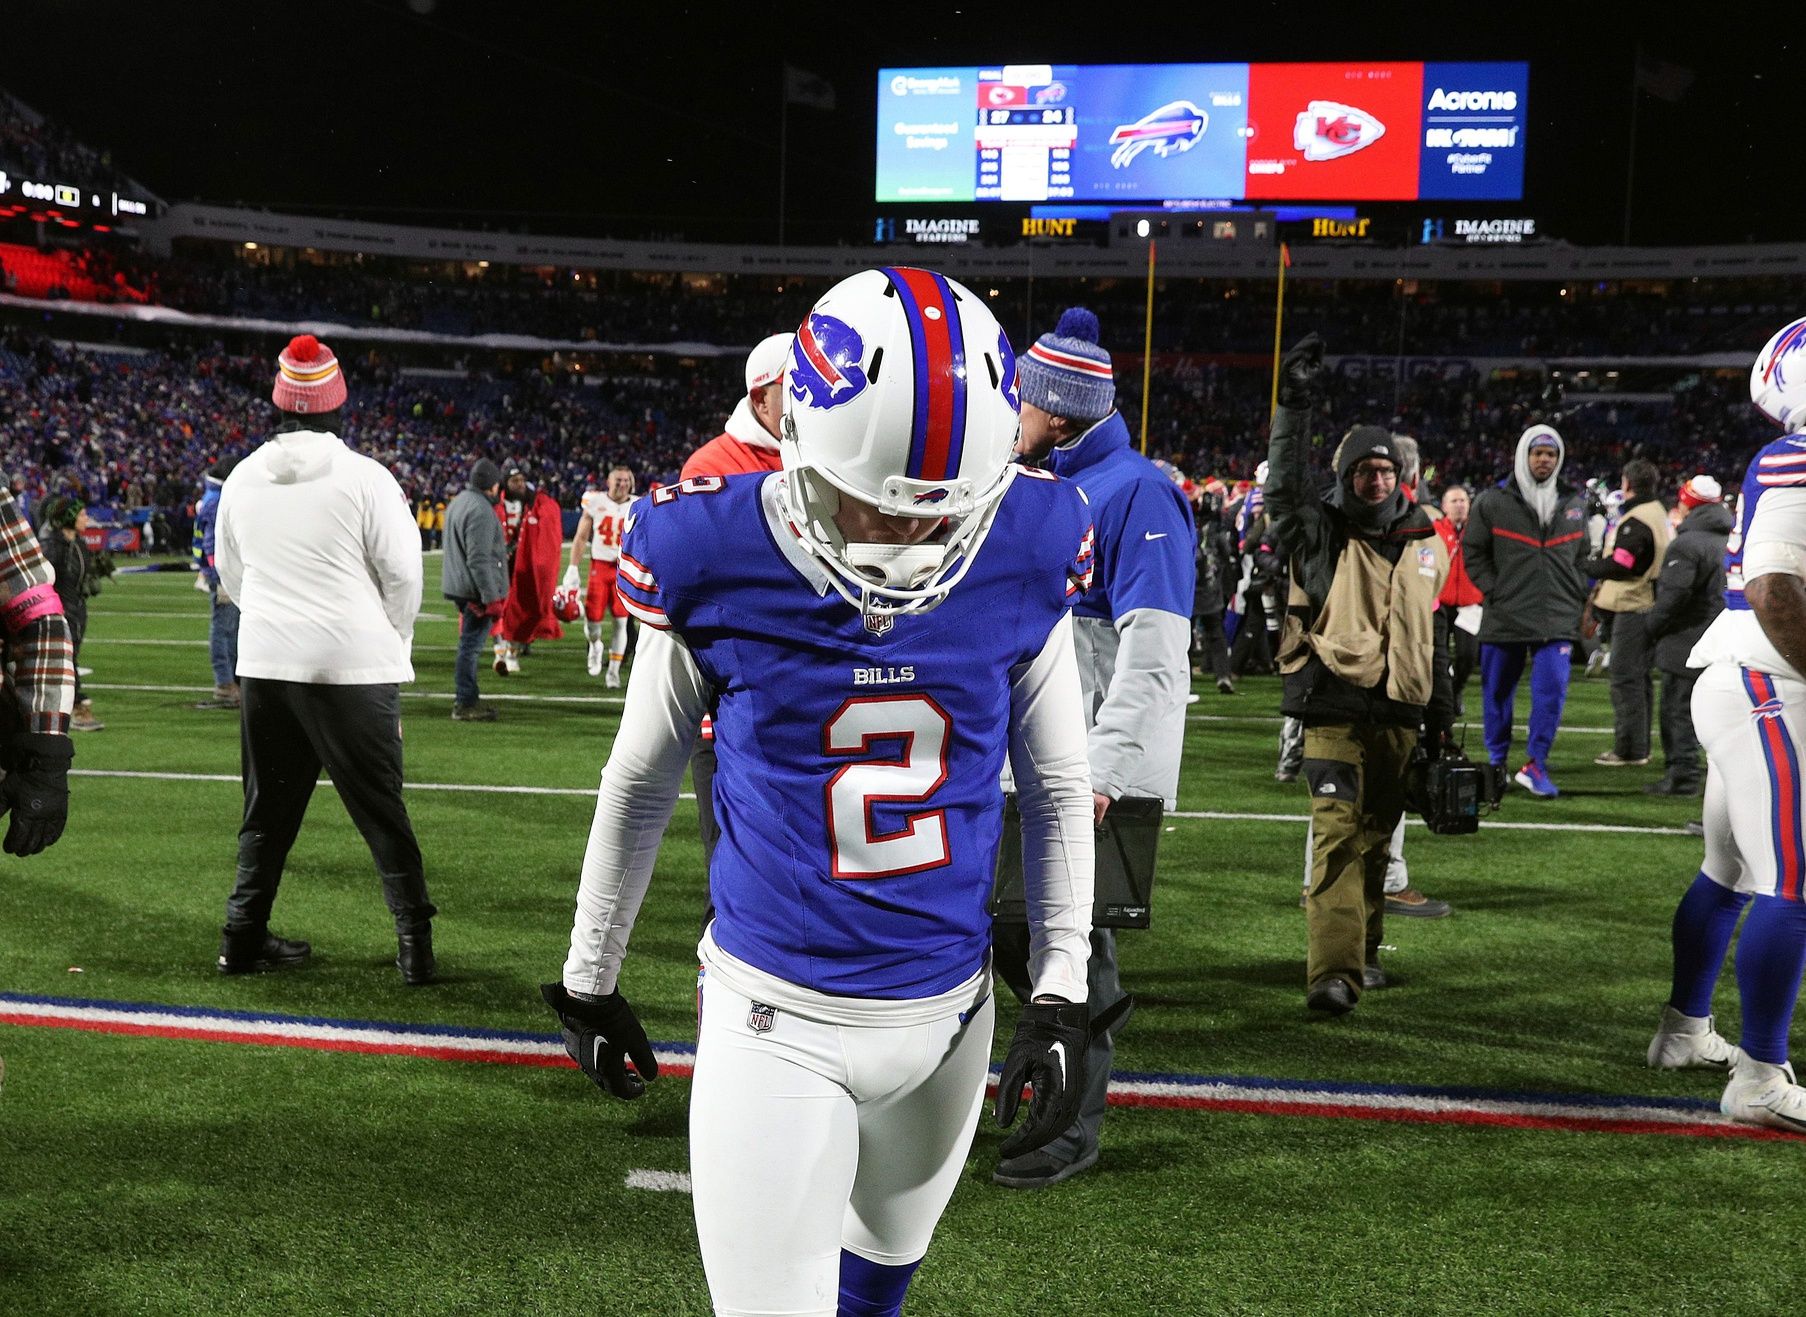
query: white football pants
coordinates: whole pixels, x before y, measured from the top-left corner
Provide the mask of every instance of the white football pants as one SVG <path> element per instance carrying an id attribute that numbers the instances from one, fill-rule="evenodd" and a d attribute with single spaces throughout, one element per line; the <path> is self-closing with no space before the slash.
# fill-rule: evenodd
<path id="1" fill-rule="evenodd" d="M 1806 784 L 1802 780 L 1802 765 L 1806 763 L 1806 687 L 1797 681 L 1729 664 L 1712 664 L 1697 680 L 1691 702 L 1693 719 L 1708 761 L 1704 800 L 1705 852 L 1704 873 L 1723 887 L 1738 892 L 1801 899 L 1806 893 Z"/>
<path id="2" fill-rule="evenodd" d="M 921 1025 L 858 1027 L 821 1023 L 778 1009 L 764 1032 L 752 1028 L 754 1003 L 711 976 L 703 980 L 701 1022 L 690 1109 L 690 1147 L 694 1210 L 705 1271 L 716 1314 L 835 1316 L 842 1247 L 878 1264 L 899 1265 L 921 1260 L 963 1168 L 985 1093 L 995 1011 L 990 995 L 975 1009 Z"/>

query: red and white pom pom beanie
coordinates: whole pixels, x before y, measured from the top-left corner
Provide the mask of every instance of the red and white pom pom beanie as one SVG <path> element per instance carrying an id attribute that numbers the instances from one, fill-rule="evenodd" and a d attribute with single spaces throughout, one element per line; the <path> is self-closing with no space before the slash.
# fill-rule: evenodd
<path id="1" fill-rule="evenodd" d="M 272 401 L 282 411 L 301 414 L 318 414 L 336 410 L 346 402 L 347 389 L 336 355 L 312 335 L 301 335 L 292 339 L 278 358 L 279 369 L 272 393 Z"/>

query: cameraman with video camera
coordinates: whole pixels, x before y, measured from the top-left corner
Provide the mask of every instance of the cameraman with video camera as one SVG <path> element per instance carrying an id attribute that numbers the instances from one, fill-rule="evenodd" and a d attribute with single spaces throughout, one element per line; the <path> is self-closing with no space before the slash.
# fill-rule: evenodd
<path id="1" fill-rule="evenodd" d="M 1337 1016 L 1354 1009 L 1364 988 L 1385 986 L 1378 960 L 1390 839 L 1406 807 L 1408 767 L 1420 740 L 1433 755 L 1448 741 L 1452 704 L 1446 623 L 1438 615 L 1438 597 L 1449 571 L 1449 555 L 1431 519 L 1400 487 L 1404 458 L 1389 430 L 1357 424 L 1334 450 L 1335 485 L 1320 495 L 1310 467 L 1311 431 L 1326 385 L 1323 340 L 1310 333 L 1282 361 L 1270 443 L 1266 504 L 1279 543 L 1292 567 L 1279 661 L 1284 680 L 1283 712 L 1302 721 L 1305 731 L 1303 772 L 1312 796 L 1312 882 L 1307 898 L 1307 1006 Z"/>

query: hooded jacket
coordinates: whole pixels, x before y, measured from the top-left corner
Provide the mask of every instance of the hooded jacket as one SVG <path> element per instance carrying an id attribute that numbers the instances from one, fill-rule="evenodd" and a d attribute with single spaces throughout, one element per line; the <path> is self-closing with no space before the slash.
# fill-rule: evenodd
<path id="1" fill-rule="evenodd" d="M 351 451 L 334 433 L 300 430 L 278 433 L 238 465 L 222 488 L 216 531 L 216 561 L 222 587 L 241 607 L 238 676 L 331 685 L 384 684 L 413 680 L 410 643 L 423 589 L 420 539 L 405 495 L 391 474 L 376 461 Z"/>
<path id="2" fill-rule="evenodd" d="M 1547 513 L 1539 512 L 1525 496 L 1524 485 L 1528 478 L 1528 452 L 1532 439 L 1554 431 L 1532 426 L 1519 441 L 1516 460 L 1517 474 L 1478 494 L 1462 537 L 1464 564 L 1473 584 L 1486 596 L 1478 640 L 1495 644 L 1577 639 L 1587 592 L 1587 580 L 1583 566 L 1589 555 L 1585 494 L 1559 482 L 1565 451 L 1549 479 L 1533 489 Z"/>
<path id="3" fill-rule="evenodd" d="M 472 485 L 457 493 L 445 513 L 442 596 L 457 603 L 485 605 L 504 598 L 509 592 L 506 538 L 492 502 L 484 487 Z"/>
<path id="4" fill-rule="evenodd" d="M 1285 678 L 1282 711 L 1312 726 L 1345 724 L 1416 727 L 1425 722 L 1447 722 L 1452 705 L 1447 626 L 1435 600 L 1447 575 L 1447 553 L 1429 516 L 1399 489 L 1379 506 L 1360 505 L 1351 488 L 1353 470 L 1362 459 L 1379 455 L 1398 462 L 1388 432 L 1371 425 L 1353 428 L 1336 451 L 1336 487 L 1320 495 L 1309 476 L 1307 411 L 1281 406 L 1273 419 L 1265 496 L 1274 534 L 1291 563 L 1291 587 L 1280 657 Z"/>
<path id="5" fill-rule="evenodd" d="M 1724 605 L 1725 572 L 1722 560 L 1734 520 L 1721 502 L 1699 505 L 1688 514 L 1667 549 L 1656 584 L 1655 602 L 1646 614 L 1646 626 L 1655 644 L 1655 662 L 1660 671 L 1678 674 L 1687 671 L 1687 656 Z"/>

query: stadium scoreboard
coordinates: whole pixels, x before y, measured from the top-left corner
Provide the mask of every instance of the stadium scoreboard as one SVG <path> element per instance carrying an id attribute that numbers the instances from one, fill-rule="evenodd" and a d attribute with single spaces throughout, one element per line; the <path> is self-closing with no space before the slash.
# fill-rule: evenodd
<path id="1" fill-rule="evenodd" d="M 885 203 L 984 202 L 1146 203 L 1190 199 L 1349 201 L 1516 201 L 1522 199 L 1528 81 L 1526 63 L 1385 62 L 1266 64 L 1004 65 L 880 70 L 878 83 L 877 200 Z"/>

